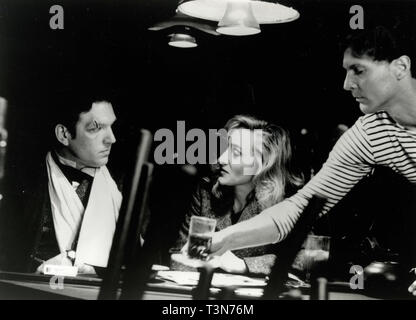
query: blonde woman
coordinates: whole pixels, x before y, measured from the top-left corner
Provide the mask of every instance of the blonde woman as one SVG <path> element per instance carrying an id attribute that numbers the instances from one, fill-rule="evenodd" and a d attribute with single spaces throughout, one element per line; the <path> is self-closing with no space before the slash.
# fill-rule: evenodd
<path id="1" fill-rule="evenodd" d="M 236 115 L 225 124 L 228 139 L 227 150 L 219 157 L 217 165 L 213 165 L 212 176 L 201 181 L 193 197 L 190 209 L 182 225 L 175 249 L 180 249 L 186 244 L 189 228 L 190 219 L 192 215 L 202 216 L 217 219 L 216 231 L 218 231 L 236 223 L 246 220 L 256 215 L 265 209 L 279 202 L 289 195 L 295 192 L 297 188 L 301 186 L 302 180 L 291 169 L 292 150 L 288 133 L 282 128 L 251 116 L 245 115 Z M 243 273 L 249 272 L 254 273 L 268 274 L 275 260 L 275 255 L 271 253 L 270 246 L 260 246 L 241 250 L 228 251 L 220 257 L 220 267 L 228 272 Z"/>

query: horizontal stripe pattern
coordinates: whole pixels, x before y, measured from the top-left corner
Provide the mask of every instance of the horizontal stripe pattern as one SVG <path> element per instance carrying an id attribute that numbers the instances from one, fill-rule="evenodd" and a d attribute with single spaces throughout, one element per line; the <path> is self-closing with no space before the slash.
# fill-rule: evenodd
<path id="1" fill-rule="evenodd" d="M 416 134 L 399 125 L 384 111 L 360 117 L 352 127 L 338 140 L 321 169 L 306 185 L 293 196 L 282 202 L 291 202 L 291 206 L 277 205 L 275 210 L 268 210 L 279 231 L 279 241 L 284 239 L 293 227 L 302 212 L 312 197 L 316 195 L 327 200 L 320 215 L 326 214 L 336 204 L 363 178 L 371 172 L 376 164 L 389 167 L 398 173 L 404 175 L 411 183 L 416 183 Z"/>

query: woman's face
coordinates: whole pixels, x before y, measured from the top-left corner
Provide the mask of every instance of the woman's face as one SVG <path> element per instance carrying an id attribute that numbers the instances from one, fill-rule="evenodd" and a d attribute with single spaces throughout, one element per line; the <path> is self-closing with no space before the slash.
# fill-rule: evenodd
<path id="1" fill-rule="evenodd" d="M 262 160 L 262 135 L 261 130 L 254 130 L 236 128 L 229 131 L 228 136 L 228 147 L 218 160 L 220 167 L 220 174 L 218 181 L 221 185 L 234 186 L 246 184 L 251 182 L 254 176 L 258 173 L 261 168 Z"/>

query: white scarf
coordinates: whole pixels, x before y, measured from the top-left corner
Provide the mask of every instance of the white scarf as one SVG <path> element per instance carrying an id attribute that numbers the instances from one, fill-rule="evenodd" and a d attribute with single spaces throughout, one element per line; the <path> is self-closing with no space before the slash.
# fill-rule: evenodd
<path id="1" fill-rule="evenodd" d="M 119 211 L 121 205 L 122 197 L 114 181 L 105 166 L 96 169 L 94 179 L 92 185 L 87 208 L 84 207 L 76 192 L 53 159 L 50 151 L 47 155 L 46 160 L 48 175 L 48 186 L 51 203 L 52 213 L 56 235 L 61 254 L 70 249 L 80 227 L 79 237 L 77 245 L 75 265 L 87 264 L 100 267 L 106 267 L 107 265 Z"/>

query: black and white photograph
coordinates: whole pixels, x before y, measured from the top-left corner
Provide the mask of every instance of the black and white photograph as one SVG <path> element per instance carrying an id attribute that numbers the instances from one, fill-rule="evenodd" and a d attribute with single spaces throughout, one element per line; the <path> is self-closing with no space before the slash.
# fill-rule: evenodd
<path id="1" fill-rule="evenodd" d="M 268 314 L 259 301 L 278 306 L 284 300 L 416 300 L 416 1 L 405 0 L 0 0 L 0 300 L 124 300 L 147 301 L 149 314 L 167 319 L 238 315 L 256 317 Z"/>

